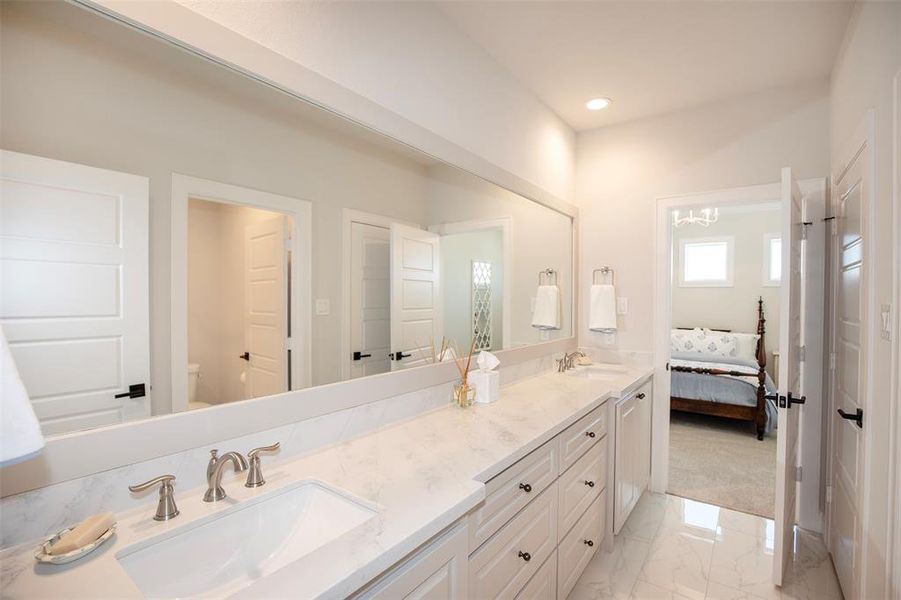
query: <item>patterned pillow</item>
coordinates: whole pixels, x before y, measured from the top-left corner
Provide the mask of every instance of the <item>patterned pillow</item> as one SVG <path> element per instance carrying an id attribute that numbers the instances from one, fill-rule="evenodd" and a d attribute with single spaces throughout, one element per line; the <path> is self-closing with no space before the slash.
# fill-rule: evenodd
<path id="1" fill-rule="evenodd" d="M 671 351 L 676 352 L 689 352 L 722 356 L 733 356 L 736 350 L 736 339 L 732 334 L 721 332 L 712 331 L 708 329 L 695 328 L 691 330 L 672 330 Z"/>

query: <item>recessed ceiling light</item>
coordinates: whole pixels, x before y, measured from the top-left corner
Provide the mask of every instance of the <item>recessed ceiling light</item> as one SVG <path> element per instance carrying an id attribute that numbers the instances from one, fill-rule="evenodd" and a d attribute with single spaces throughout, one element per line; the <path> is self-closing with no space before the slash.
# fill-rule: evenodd
<path id="1" fill-rule="evenodd" d="M 603 97 L 589 100 L 586 104 L 586 109 L 594 111 L 601 110 L 609 106 L 612 101 L 608 98 Z"/>

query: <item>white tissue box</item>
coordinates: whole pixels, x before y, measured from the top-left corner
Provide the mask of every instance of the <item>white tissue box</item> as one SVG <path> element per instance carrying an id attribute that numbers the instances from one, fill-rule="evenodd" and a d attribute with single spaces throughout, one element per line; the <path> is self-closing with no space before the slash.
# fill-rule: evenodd
<path id="1" fill-rule="evenodd" d="M 474 386 L 476 391 L 475 403 L 491 403 L 499 400 L 499 373 L 496 371 L 477 371 L 470 372 L 468 378 L 470 383 Z"/>

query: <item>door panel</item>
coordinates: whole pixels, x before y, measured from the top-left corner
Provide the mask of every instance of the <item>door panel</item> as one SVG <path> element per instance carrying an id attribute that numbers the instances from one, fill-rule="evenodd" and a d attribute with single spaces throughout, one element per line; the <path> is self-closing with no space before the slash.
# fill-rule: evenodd
<path id="1" fill-rule="evenodd" d="M 287 230 L 286 217 L 279 216 L 256 223 L 247 225 L 245 231 L 245 350 L 250 354 L 246 369 L 246 394 L 248 398 L 255 398 L 284 392 L 288 390 L 288 362 L 287 357 L 288 317 L 287 262 L 286 250 Z"/>
<path id="2" fill-rule="evenodd" d="M 391 283 L 390 306 L 391 354 L 401 353 L 401 358 L 392 360 L 392 370 L 426 364 L 426 357 L 431 355 L 431 344 L 439 345 L 443 333 L 441 311 L 440 268 L 440 236 L 430 232 L 398 224 L 392 224 L 390 230 L 390 251 L 391 255 L 390 274 Z M 460 348 L 461 352 L 467 352 L 468 348 Z"/>
<path id="3" fill-rule="evenodd" d="M 773 576 L 775 584 L 782 585 L 792 557 L 797 496 L 796 476 L 799 454 L 798 440 L 801 405 L 786 404 L 782 398 L 790 396 L 797 398 L 804 394 L 800 348 L 802 343 L 803 320 L 801 291 L 803 286 L 802 273 L 802 220 L 803 202 L 799 187 L 792 176 L 791 169 L 786 167 L 782 171 L 782 276 L 780 306 L 780 318 L 781 322 L 779 344 L 780 355 L 779 392 L 780 397 L 778 413 L 776 481 L 775 538 Z"/>
<path id="4" fill-rule="evenodd" d="M 391 371 L 391 362 L 388 357 L 390 350 L 390 312 L 389 261 L 390 237 L 388 228 L 353 222 L 351 226 L 351 279 L 350 283 L 351 309 L 351 352 L 359 352 L 359 359 L 349 356 L 351 379 Z"/>
<path id="5" fill-rule="evenodd" d="M 0 150 L 0 286 L 0 320 L 9 342 L 10 348 L 45 434 L 60 433 L 150 416 L 150 397 L 114 398 L 133 384 L 144 383 L 149 391 L 148 180 L 143 177 Z"/>
<path id="6" fill-rule="evenodd" d="M 837 244 L 833 348 L 835 363 L 833 378 L 833 407 L 854 415 L 858 409 L 866 411 L 863 389 L 861 352 L 863 311 L 862 295 L 865 258 L 864 237 L 861 230 L 861 213 L 867 187 L 866 175 L 867 152 L 859 151 L 840 179 L 834 183 L 837 200 L 835 225 Z M 856 598 L 859 587 L 861 530 L 860 525 L 860 501 L 863 488 L 862 474 L 863 434 L 854 421 L 842 419 L 835 411 L 831 413 L 832 448 L 831 478 L 832 500 L 828 507 L 828 544 L 843 592 L 847 598 Z"/>

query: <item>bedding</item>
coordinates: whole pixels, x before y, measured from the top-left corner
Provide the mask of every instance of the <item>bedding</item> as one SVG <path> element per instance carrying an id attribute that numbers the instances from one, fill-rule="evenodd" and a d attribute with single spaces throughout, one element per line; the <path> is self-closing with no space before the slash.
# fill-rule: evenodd
<path id="1" fill-rule="evenodd" d="M 699 354 L 711 354 L 721 356 L 734 356 L 736 351 L 736 340 L 733 334 L 726 332 L 719 332 L 706 329 L 697 328 L 690 330 L 683 330 L 673 329 L 671 335 L 671 352 L 689 352 Z"/>
<path id="2" fill-rule="evenodd" d="M 672 371 L 671 376 L 671 396 L 681 398 L 746 406 L 757 406 L 758 366 L 756 361 L 743 358 L 693 352 L 672 352 L 671 365 L 692 368 L 705 368 L 746 372 L 748 376 L 712 375 Z M 778 412 L 774 401 L 766 400 L 767 423 L 766 432 L 770 433 L 777 425 Z M 775 384 L 767 373 L 765 381 L 766 394 L 774 394 L 776 390 Z"/>

